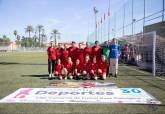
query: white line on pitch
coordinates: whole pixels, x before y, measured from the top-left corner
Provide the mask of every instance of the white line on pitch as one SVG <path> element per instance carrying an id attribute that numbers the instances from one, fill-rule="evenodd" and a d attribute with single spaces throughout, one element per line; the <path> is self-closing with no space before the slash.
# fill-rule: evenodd
<path id="1" fill-rule="evenodd" d="M 139 70 L 136 69 L 131 67 L 126 66 L 122 66 L 132 70 L 145 74 L 149 75 L 149 73 Z"/>
<path id="2" fill-rule="evenodd" d="M 141 73 L 145 74 L 149 74 L 148 73 L 138 70 L 137 69 L 126 66 L 122 66 L 132 70 L 134 70 Z M 157 78 L 161 80 L 165 80 L 165 79 L 161 78 L 157 76 L 154 77 Z"/>

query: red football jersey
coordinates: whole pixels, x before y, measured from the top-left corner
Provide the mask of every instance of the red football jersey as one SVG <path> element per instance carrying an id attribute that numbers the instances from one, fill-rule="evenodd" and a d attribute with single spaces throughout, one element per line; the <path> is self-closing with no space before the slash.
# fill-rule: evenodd
<path id="1" fill-rule="evenodd" d="M 74 70 L 77 69 L 77 72 L 80 73 L 82 69 L 80 68 L 82 68 L 81 64 L 77 65 L 76 63 L 73 67 Z"/>
<path id="2" fill-rule="evenodd" d="M 108 65 L 108 64 L 105 60 L 105 62 L 100 61 L 99 64 L 99 69 L 101 69 L 103 73 L 106 73 Z"/>
<path id="3" fill-rule="evenodd" d="M 92 46 L 92 55 L 93 57 L 96 56 L 97 61 L 101 59 L 101 48 L 99 47 L 94 46 L 93 48 Z"/>
<path id="4" fill-rule="evenodd" d="M 83 66 L 82 71 L 86 71 L 88 74 L 90 71 L 90 62 L 86 63 L 84 63 Z"/>
<path id="5" fill-rule="evenodd" d="M 67 62 L 69 55 L 69 51 L 67 50 L 63 50 L 62 53 L 62 62 L 63 66 L 65 64 L 67 64 Z"/>
<path id="6" fill-rule="evenodd" d="M 56 49 L 52 47 L 48 47 L 47 51 L 48 55 L 48 59 L 53 60 L 57 59 L 56 58 Z"/>
<path id="7" fill-rule="evenodd" d="M 58 72 L 59 75 L 61 75 L 62 69 L 62 65 L 61 64 L 57 64 L 56 66 L 55 64 L 55 72 Z"/>
<path id="8" fill-rule="evenodd" d="M 70 47 L 68 48 L 69 54 L 69 55 L 74 63 L 76 61 L 76 57 L 77 47 Z"/>
<path id="9" fill-rule="evenodd" d="M 63 66 L 67 69 L 68 73 L 71 73 L 72 71 L 72 64 L 68 63 Z"/>
<path id="10" fill-rule="evenodd" d="M 64 49 L 60 48 L 57 48 L 56 51 L 56 58 L 61 60 L 62 58 L 62 50 Z"/>
<path id="11" fill-rule="evenodd" d="M 84 50 L 84 58 L 87 56 L 85 55 L 89 55 L 91 58 L 92 54 L 92 48 L 88 47 L 85 47 Z"/>
<path id="12" fill-rule="evenodd" d="M 95 63 L 92 62 L 90 66 L 90 70 L 94 70 L 94 72 L 95 74 L 98 70 L 98 65 L 99 64 Z"/>
<path id="13" fill-rule="evenodd" d="M 77 57 L 75 58 L 80 60 L 80 64 L 83 64 L 84 62 L 84 50 L 79 48 L 78 48 L 76 52 Z"/>

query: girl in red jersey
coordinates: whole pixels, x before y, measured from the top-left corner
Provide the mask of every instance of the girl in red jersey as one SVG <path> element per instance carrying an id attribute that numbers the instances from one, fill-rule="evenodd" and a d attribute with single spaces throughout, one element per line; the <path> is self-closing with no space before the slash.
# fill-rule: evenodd
<path id="1" fill-rule="evenodd" d="M 62 52 L 63 50 L 61 46 L 61 43 L 58 43 L 58 48 L 56 48 L 56 58 L 61 60 L 62 56 Z"/>
<path id="2" fill-rule="evenodd" d="M 49 79 L 55 78 L 54 77 L 54 69 L 56 58 L 56 50 L 53 45 L 53 42 L 50 42 L 50 45 L 47 50 L 48 58 L 48 67 Z"/>
<path id="3" fill-rule="evenodd" d="M 71 58 L 73 62 L 74 64 L 76 60 L 76 56 L 77 50 L 76 44 L 73 40 L 72 42 L 72 46 L 68 48 L 69 54 L 69 55 Z"/>
<path id="4" fill-rule="evenodd" d="M 62 63 L 63 65 L 68 63 L 67 62 L 69 56 L 69 52 L 67 48 L 66 44 L 64 44 L 64 48 L 62 52 Z"/>
<path id="5" fill-rule="evenodd" d="M 82 67 L 80 63 L 80 60 L 78 59 L 77 58 L 76 62 L 73 67 L 73 74 L 75 79 L 80 79 L 81 71 L 82 70 L 81 67 Z"/>
<path id="6" fill-rule="evenodd" d="M 98 62 L 101 58 L 101 49 L 99 45 L 99 42 L 97 41 L 95 41 L 95 46 L 92 47 L 92 54 L 93 58 L 95 55 Z"/>
<path id="7" fill-rule="evenodd" d="M 84 63 L 84 48 L 83 50 L 82 45 L 83 44 L 79 43 L 79 48 L 77 48 L 76 55 L 77 55 L 77 59 L 79 59 L 81 65 L 82 64 Z"/>
<path id="8" fill-rule="evenodd" d="M 101 61 L 100 60 L 98 70 L 98 74 L 101 78 L 101 79 L 105 80 L 106 79 L 106 75 L 108 64 L 107 60 L 106 62 L 106 57 L 103 55 L 102 54 Z"/>
<path id="9" fill-rule="evenodd" d="M 97 76 L 98 66 L 97 62 L 96 57 L 93 57 L 93 61 L 91 62 L 90 69 L 90 76 L 95 80 L 99 79 L 98 78 Z"/>
<path id="10" fill-rule="evenodd" d="M 85 63 L 83 64 L 82 71 L 83 79 L 90 79 L 91 78 L 89 74 L 90 72 L 90 58 L 88 54 L 85 58 Z"/>
<path id="11" fill-rule="evenodd" d="M 72 73 L 72 65 L 73 65 L 71 57 L 68 57 L 68 61 L 67 62 L 64 66 L 64 73 L 65 79 L 69 78 L 72 79 L 73 78 Z"/>
<path id="12" fill-rule="evenodd" d="M 58 78 L 58 79 L 62 80 L 62 69 L 61 60 L 59 59 L 58 58 L 57 63 L 55 66 L 55 74 Z"/>
<path id="13" fill-rule="evenodd" d="M 89 42 L 86 42 L 86 47 L 84 49 L 84 59 L 88 54 L 89 56 L 92 61 L 92 48 L 90 46 Z"/>

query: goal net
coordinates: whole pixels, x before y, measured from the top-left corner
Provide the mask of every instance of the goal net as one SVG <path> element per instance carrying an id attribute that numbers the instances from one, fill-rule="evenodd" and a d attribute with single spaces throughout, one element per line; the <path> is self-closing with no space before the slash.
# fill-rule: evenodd
<path id="1" fill-rule="evenodd" d="M 126 43 L 128 46 L 128 63 L 133 63 L 140 67 L 140 69 L 144 69 L 150 71 L 152 71 L 153 75 L 164 75 L 165 73 L 165 50 L 164 45 L 165 47 L 165 38 L 162 37 L 157 35 L 156 34 L 155 30 L 154 32 L 144 33 L 137 34 L 133 36 L 126 36 L 119 38 L 119 41 L 122 48 L 125 48 Z M 121 50 L 125 51 L 124 49 Z M 124 51 L 123 53 L 125 53 Z"/>

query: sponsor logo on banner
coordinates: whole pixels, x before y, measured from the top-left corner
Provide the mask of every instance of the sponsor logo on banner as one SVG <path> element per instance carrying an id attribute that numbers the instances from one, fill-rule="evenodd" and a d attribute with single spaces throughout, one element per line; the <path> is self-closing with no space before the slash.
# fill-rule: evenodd
<path id="1" fill-rule="evenodd" d="M 110 103 L 118 103 L 137 104 L 161 104 L 161 102 L 159 101 L 154 97 L 149 94 L 142 89 L 140 88 L 115 88 L 117 89 L 109 88 L 21 88 L 8 96 L 0 100 L 0 103 Z"/>
<path id="2" fill-rule="evenodd" d="M 108 82 L 110 83 L 100 82 L 66 82 L 57 81 L 49 83 L 48 87 L 53 88 L 51 87 L 56 88 L 67 88 L 65 87 L 70 88 L 77 88 L 81 87 L 85 88 L 96 87 L 104 87 L 117 88 L 116 84 L 114 83 L 112 83 Z"/>

